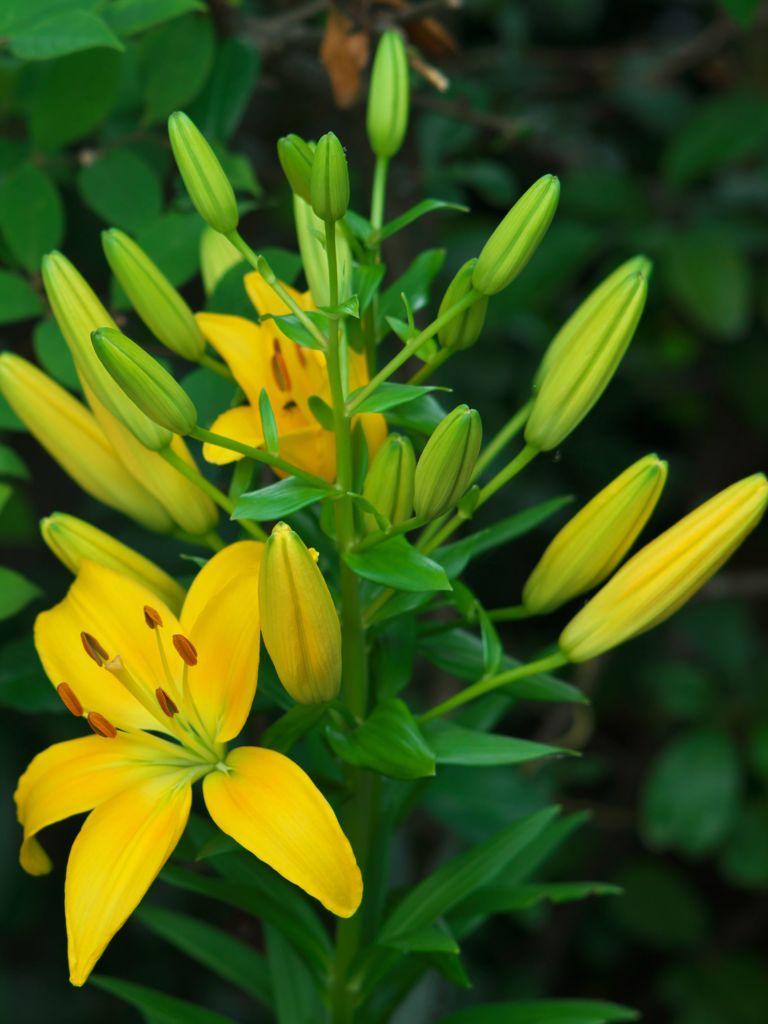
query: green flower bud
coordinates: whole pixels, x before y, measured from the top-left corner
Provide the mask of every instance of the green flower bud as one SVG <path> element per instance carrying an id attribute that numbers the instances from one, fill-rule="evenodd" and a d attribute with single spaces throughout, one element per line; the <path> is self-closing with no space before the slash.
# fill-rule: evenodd
<path id="1" fill-rule="evenodd" d="M 647 293 L 647 279 L 642 272 L 636 270 L 619 281 L 608 291 L 603 293 L 600 301 L 591 305 L 589 316 L 581 317 L 579 309 L 574 316 L 579 318 L 576 331 L 568 331 L 567 342 L 553 341 L 554 356 L 545 356 L 546 371 L 541 380 L 525 430 L 525 438 L 528 444 L 541 451 L 551 450 L 559 445 L 583 419 L 598 400 L 613 376 L 634 334 L 645 304 Z"/>
<path id="2" fill-rule="evenodd" d="M 151 356 L 142 348 L 118 330 L 104 328 L 93 331 L 92 338 L 93 347 L 105 368 L 128 397 L 148 416 L 173 434 L 188 435 L 197 425 L 197 413 L 193 402 L 171 375 Z"/>
<path id="3" fill-rule="evenodd" d="M 438 340 L 445 349 L 467 349 L 477 341 L 484 325 L 488 303 L 488 297 L 482 294 L 474 304 L 453 319 L 438 331 Z M 471 259 L 461 267 L 447 288 L 440 305 L 438 313 L 438 319 L 473 290 L 472 277 L 478 259 Z"/>
<path id="4" fill-rule="evenodd" d="M 525 267 L 538 247 L 551 222 L 558 204 L 560 188 L 559 179 L 553 175 L 545 175 L 533 184 L 511 209 L 487 241 L 480 254 L 472 278 L 472 284 L 478 291 L 489 296 L 498 293 L 509 285 Z"/>
<path id="5" fill-rule="evenodd" d="M 208 297 L 213 293 L 217 285 L 230 269 L 242 261 L 242 256 L 227 238 L 206 225 L 201 235 L 200 242 L 200 265 L 205 293 Z"/>
<path id="6" fill-rule="evenodd" d="M 417 463 L 415 475 L 415 512 L 419 518 L 432 519 L 451 509 L 463 495 L 469 486 L 482 441 L 482 425 L 478 411 L 461 404 L 441 421 L 429 439 Z"/>
<path id="7" fill-rule="evenodd" d="M 307 202 L 311 202 L 311 179 L 314 154 L 312 146 L 296 134 L 290 134 L 279 139 L 277 145 L 278 159 L 293 192 Z"/>
<path id="8" fill-rule="evenodd" d="M 310 204 L 294 194 L 293 200 L 296 231 L 305 276 L 315 305 L 319 307 L 330 305 L 327 253 L 322 241 L 324 230 L 324 224 L 314 213 Z M 336 247 L 338 278 L 339 301 L 343 301 L 353 295 L 353 283 L 352 278 L 353 266 L 350 246 L 345 231 L 336 231 Z"/>
<path id="9" fill-rule="evenodd" d="M 394 526 L 408 519 L 412 514 L 414 495 L 415 454 L 410 439 L 392 432 L 381 445 L 367 473 L 362 495 Z M 375 516 L 367 512 L 363 518 L 365 531 L 371 533 L 380 529 Z"/>
<path id="10" fill-rule="evenodd" d="M 387 31 L 382 35 L 377 48 L 372 69 L 367 110 L 367 131 L 371 148 L 377 157 L 388 159 L 395 155 L 401 147 L 408 125 L 410 98 L 410 86 L 407 56 L 401 35 L 394 31 Z"/>
<path id="11" fill-rule="evenodd" d="M 231 185 L 219 161 L 210 145 L 200 131 L 185 113 L 177 111 L 170 115 L 168 123 L 169 137 L 175 160 L 191 200 L 201 217 L 213 228 L 223 234 L 227 234 L 237 229 L 239 218 L 235 195 Z"/>
<path id="12" fill-rule="evenodd" d="M 102 244 L 109 265 L 138 315 L 157 339 L 173 352 L 193 362 L 198 362 L 205 349 L 205 340 L 198 326 L 192 311 L 179 293 L 156 265 L 136 243 L 123 232 L 113 228 L 102 233 Z"/>
<path id="13" fill-rule="evenodd" d="M 319 140 L 315 151 L 311 175 L 311 205 L 316 215 L 323 221 L 328 222 L 340 220 L 346 213 L 349 203 L 349 180 L 347 162 L 343 147 L 335 134 L 329 131 Z"/>

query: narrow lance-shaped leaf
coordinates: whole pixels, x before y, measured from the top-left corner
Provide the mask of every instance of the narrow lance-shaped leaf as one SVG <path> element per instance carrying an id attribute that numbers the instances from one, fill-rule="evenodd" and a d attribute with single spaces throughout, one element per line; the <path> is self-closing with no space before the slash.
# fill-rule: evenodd
<path id="1" fill-rule="evenodd" d="M 324 487 L 308 484 L 294 477 L 289 477 L 259 490 L 247 492 L 241 495 L 236 504 L 232 518 L 264 521 L 285 517 L 313 503 L 326 497 L 333 492 L 333 486 Z"/>
<path id="2" fill-rule="evenodd" d="M 366 721 L 355 732 L 347 733 L 329 727 L 326 732 L 329 743 L 338 756 L 348 763 L 367 768 L 392 777 L 402 779 L 412 779 L 435 775 L 435 758 L 405 703 L 399 699 L 393 698 L 381 702 Z"/>

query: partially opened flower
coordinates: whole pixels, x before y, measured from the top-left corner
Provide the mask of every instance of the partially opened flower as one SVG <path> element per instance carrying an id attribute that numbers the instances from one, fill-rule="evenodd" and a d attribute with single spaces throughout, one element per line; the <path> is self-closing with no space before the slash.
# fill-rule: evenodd
<path id="1" fill-rule="evenodd" d="M 225 833 L 342 918 L 354 914 L 362 895 L 362 883 L 354 854 L 329 804 L 304 771 L 288 758 L 272 750 L 244 745 L 228 752 L 226 744 L 239 734 L 248 716 L 256 687 L 259 652 L 258 580 L 263 544 L 247 541 L 231 545 L 210 560 L 190 586 L 179 620 L 145 585 L 103 566 L 86 561 L 63 602 L 38 616 L 34 639 L 45 670 L 70 712 L 85 718 L 95 734 L 58 743 L 36 756 L 19 782 L 15 798 L 24 834 L 20 860 L 30 874 L 45 874 L 52 866 L 36 835 L 42 828 L 75 814 L 91 812 L 74 842 L 67 867 L 65 901 L 71 982 L 82 985 L 114 934 L 134 910 L 176 846 L 189 818 L 192 784 L 202 778 L 204 799 L 212 819 Z"/>
<path id="2" fill-rule="evenodd" d="M 196 316 L 204 335 L 227 363 L 245 395 L 248 404 L 231 409 L 219 416 L 212 426 L 214 432 L 255 447 L 265 443 L 258 404 L 263 389 L 267 392 L 274 413 L 279 436 L 279 455 L 298 467 L 332 481 L 336 474 L 335 435 L 321 426 L 309 408 L 309 398 L 315 394 L 329 403 L 330 395 L 325 356 L 321 351 L 301 346 L 289 339 L 270 316 L 290 315 L 291 310 L 257 271 L 245 275 L 245 288 L 263 320 L 258 324 L 242 317 L 202 312 Z M 386 435 L 386 422 L 381 414 L 364 414 L 357 418 L 364 431 L 371 459 Z M 348 349 L 350 391 L 366 384 L 369 380 L 365 356 Z M 207 461 L 225 465 L 242 457 L 235 452 L 207 443 L 202 451 Z M 287 288 L 304 311 L 313 310 L 311 295 Z"/>

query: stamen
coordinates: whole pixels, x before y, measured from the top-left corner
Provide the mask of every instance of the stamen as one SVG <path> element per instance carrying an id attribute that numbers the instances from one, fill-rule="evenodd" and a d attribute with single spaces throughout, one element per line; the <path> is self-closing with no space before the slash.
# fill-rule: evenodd
<path id="1" fill-rule="evenodd" d="M 156 698 L 163 712 L 167 717 L 172 718 L 177 714 L 179 710 L 177 706 L 170 696 L 163 689 L 158 687 L 155 692 Z"/>
<path id="2" fill-rule="evenodd" d="M 82 717 L 84 712 L 83 706 L 70 686 L 66 682 L 62 682 L 57 687 L 57 692 L 64 705 L 70 713 L 77 717 Z"/>
<path id="3" fill-rule="evenodd" d="M 291 380 L 285 360 L 281 352 L 277 349 L 271 358 L 271 369 L 277 385 L 280 390 L 286 392 L 291 389 Z"/>
<path id="4" fill-rule="evenodd" d="M 80 636 L 83 647 L 90 658 L 100 667 L 109 659 L 109 654 L 99 642 L 90 634 L 86 632 L 81 632 Z"/>
<path id="5" fill-rule="evenodd" d="M 312 548 L 308 548 L 308 552 L 316 564 L 319 560 L 319 553 L 317 549 L 310 547 Z"/>
<path id="6" fill-rule="evenodd" d="M 283 411 L 290 411 L 297 407 L 297 403 L 292 399 L 286 402 L 283 406 Z"/>
<path id="7" fill-rule="evenodd" d="M 143 610 L 145 623 L 151 629 L 161 628 L 164 625 L 161 617 L 157 610 L 148 605 L 145 605 Z"/>
<path id="8" fill-rule="evenodd" d="M 186 665 L 193 667 L 197 665 L 198 659 L 197 651 L 191 641 L 183 635 L 179 634 L 174 634 L 172 638 L 173 644 L 177 652 Z"/>
<path id="9" fill-rule="evenodd" d="M 105 738 L 115 738 L 117 735 L 117 731 L 113 725 L 104 716 L 97 712 L 90 712 L 87 716 L 88 723 L 94 733 Z"/>

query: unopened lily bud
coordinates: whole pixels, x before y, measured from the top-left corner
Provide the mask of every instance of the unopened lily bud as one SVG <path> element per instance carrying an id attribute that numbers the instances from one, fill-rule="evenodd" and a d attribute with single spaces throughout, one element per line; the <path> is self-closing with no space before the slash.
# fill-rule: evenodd
<path id="1" fill-rule="evenodd" d="M 279 139 L 277 145 L 278 158 L 284 173 L 293 192 L 307 202 L 311 202 L 311 180 L 314 157 L 313 147 L 296 134 L 290 134 Z"/>
<path id="2" fill-rule="evenodd" d="M 316 561 L 299 536 L 286 523 L 278 523 L 266 543 L 260 567 L 259 594 L 262 633 L 265 645 L 281 682 L 293 698 L 300 703 L 316 703 L 332 699 L 338 694 L 341 678 L 341 633 L 338 615 L 331 595 Z"/>
<path id="3" fill-rule="evenodd" d="M 438 340 L 445 349 L 467 349 L 477 341 L 484 326 L 488 303 L 488 297 L 480 294 L 474 304 L 455 317 L 438 331 Z M 449 285 L 442 299 L 438 312 L 438 319 L 473 291 L 472 277 L 478 259 L 471 259 L 460 268 Z"/>
<path id="4" fill-rule="evenodd" d="M 367 473 L 362 496 L 395 526 L 412 516 L 414 494 L 415 456 L 410 439 L 395 433 L 390 433 L 380 447 Z M 375 516 L 367 512 L 363 518 L 366 532 L 374 532 L 380 529 Z"/>
<path id="5" fill-rule="evenodd" d="M 311 205 L 316 215 L 324 222 L 334 222 L 343 218 L 348 208 L 350 193 L 347 161 L 342 144 L 333 132 L 327 132 L 318 142 L 315 151 L 311 175 Z"/>
<path id="6" fill-rule="evenodd" d="M 398 152 L 404 139 L 408 124 L 410 100 L 410 87 L 408 61 L 403 40 L 400 34 L 390 30 L 382 35 L 377 48 L 372 68 L 367 110 L 367 131 L 371 148 L 377 157 L 388 159 Z"/>
<path id="7" fill-rule="evenodd" d="M 171 433 L 182 435 L 190 434 L 197 425 L 197 411 L 190 398 L 172 376 L 151 356 L 140 346 L 116 329 L 102 328 L 93 332 L 92 341 L 96 354 L 116 383 L 135 404 L 148 416 Z"/>
<path id="8" fill-rule="evenodd" d="M 557 344 L 555 357 L 546 358 L 547 369 L 540 382 L 525 432 L 525 438 L 528 444 L 544 452 L 558 446 L 584 418 L 598 400 L 612 378 L 633 336 L 643 311 L 647 295 L 647 278 L 641 271 L 635 270 L 614 285 L 579 323 L 577 330 L 570 334 L 567 344 Z"/>
<path id="9" fill-rule="evenodd" d="M 73 574 L 77 574 L 85 561 L 93 562 L 121 573 L 146 586 L 177 614 L 180 610 L 186 592 L 171 576 L 150 560 L 104 531 L 79 518 L 63 513 L 56 512 L 41 520 L 40 527 L 42 536 L 49 549 Z"/>
<path id="10" fill-rule="evenodd" d="M 768 504 L 768 481 L 763 473 L 757 473 L 734 484 L 707 501 L 643 548 L 619 570 L 568 624 L 559 639 L 560 648 L 571 662 L 584 662 L 658 625 L 680 608 L 717 572 L 760 521 Z"/>
<path id="11" fill-rule="evenodd" d="M 541 242 L 552 220 L 559 201 L 560 186 L 558 177 L 550 174 L 544 176 L 535 182 L 511 209 L 484 245 L 473 272 L 472 283 L 477 290 L 488 296 L 498 293 L 509 285 L 526 266 Z"/>
<path id="12" fill-rule="evenodd" d="M 183 298 L 149 256 L 125 233 L 115 228 L 102 233 L 102 244 L 109 266 L 141 319 L 158 340 L 170 350 L 190 361 L 197 362 L 205 350 L 205 340 L 198 326 L 192 311 Z"/>
<path id="13" fill-rule="evenodd" d="M 0 357 L 0 390 L 11 408 L 45 450 L 84 491 L 102 503 L 127 515 L 148 528 L 160 532 L 168 532 L 173 529 L 173 521 L 161 505 L 126 468 L 90 411 L 65 389 L 28 361 L 12 353 L 3 353 Z"/>
<path id="14" fill-rule="evenodd" d="M 469 485 L 482 442 L 482 425 L 478 411 L 461 404 L 440 422 L 426 444 L 416 466 L 414 503 L 416 515 L 420 518 L 429 519 L 435 518 L 453 507 L 466 491 Z"/>
<path id="15" fill-rule="evenodd" d="M 232 233 L 237 227 L 239 220 L 236 198 L 232 186 L 211 146 L 189 117 L 185 113 L 177 111 L 170 115 L 168 122 L 169 137 L 175 160 L 190 198 L 197 211 L 206 223 L 222 234 Z"/>
<path id="16" fill-rule="evenodd" d="M 208 297 L 213 293 L 217 285 L 230 269 L 242 261 L 242 256 L 227 238 L 206 225 L 201 235 L 200 242 L 200 265 L 205 293 Z"/>
<path id="17" fill-rule="evenodd" d="M 599 585 L 617 568 L 648 521 L 658 501 L 667 478 L 667 463 L 652 454 L 640 459 L 621 474 L 584 506 L 560 531 L 549 545 L 525 584 L 522 597 L 524 607 L 532 614 L 545 614 Z"/>
<path id="18" fill-rule="evenodd" d="M 328 265 L 326 250 L 321 240 L 324 234 L 324 224 L 314 213 L 310 205 L 294 193 L 293 202 L 296 231 L 305 276 L 315 305 L 319 307 L 330 305 Z M 353 294 L 353 263 L 349 242 L 344 231 L 336 231 L 336 247 L 339 301 L 342 302 Z"/>

